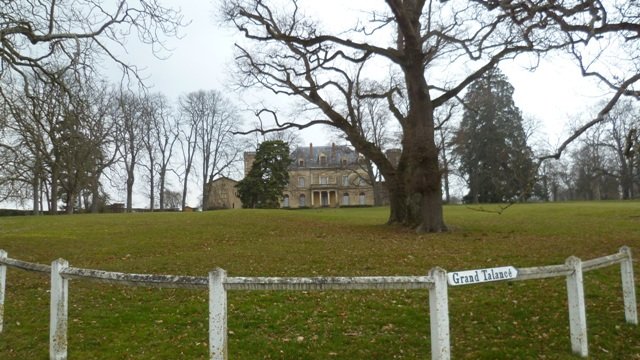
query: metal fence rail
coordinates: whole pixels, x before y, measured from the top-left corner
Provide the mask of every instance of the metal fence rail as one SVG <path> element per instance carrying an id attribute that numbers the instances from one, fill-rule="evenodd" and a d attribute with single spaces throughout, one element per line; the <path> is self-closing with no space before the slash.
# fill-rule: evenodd
<path id="1" fill-rule="evenodd" d="M 216 269 L 210 272 L 207 277 L 145 274 L 134 274 L 70 267 L 65 259 L 54 260 L 50 266 L 8 258 L 6 251 L 0 250 L 0 335 L 3 327 L 7 267 L 51 275 L 50 343 L 50 359 L 67 359 L 68 295 L 69 279 L 77 279 L 128 286 L 139 286 L 165 288 L 209 289 L 209 344 L 210 360 L 227 360 L 227 291 L 287 291 L 366 290 L 428 289 L 431 326 L 431 358 L 439 360 L 450 360 L 449 320 L 446 270 L 437 267 L 430 270 L 428 276 L 379 276 L 357 277 L 228 277 L 223 269 Z M 567 259 L 564 264 L 522 268 L 517 268 L 517 276 L 510 281 L 519 281 L 557 277 L 566 277 L 569 312 L 570 331 L 572 352 L 584 357 L 588 356 L 586 312 L 584 301 L 583 272 L 620 264 L 625 314 L 625 321 L 637 325 L 638 320 L 631 250 L 626 246 L 619 249 L 618 253 L 585 261 L 572 256 Z"/>

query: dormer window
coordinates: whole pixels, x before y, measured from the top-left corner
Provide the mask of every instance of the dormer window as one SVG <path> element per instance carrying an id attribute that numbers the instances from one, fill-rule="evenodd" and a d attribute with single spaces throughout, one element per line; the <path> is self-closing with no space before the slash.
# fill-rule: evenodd
<path id="1" fill-rule="evenodd" d="M 304 159 L 299 159 L 298 162 L 298 166 L 300 167 L 304 167 Z"/>
<path id="2" fill-rule="evenodd" d="M 342 166 L 347 166 L 347 160 L 348 159 L 344 158 L 340 160 L 342 161 L 341 162 Z"/>
<path id="3" fill-rule="evenodd" d="M 319 160 L 320 166 L 326 166 L 327 164 L 327 159 L 326 155 L 322 154 L 319 156 Z"/>

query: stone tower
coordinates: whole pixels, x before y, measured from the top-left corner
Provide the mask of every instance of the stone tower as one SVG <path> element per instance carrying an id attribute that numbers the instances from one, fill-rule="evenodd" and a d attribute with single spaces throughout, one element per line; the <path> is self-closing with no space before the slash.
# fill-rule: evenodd
<path id="1" fill-rule="evenodd" d="M 385 151 L 385 154 L 387 158 L 395 168 L 397 168 L 402 154 L 402 150 L 397 148 L 393 148 Z"/>
<path id="2" fill-rule="evenodd" d="M 246 177 L 249 173 L 251 169 L 256 156 L 256 152 L 244 152 L 244 176 Z"/>

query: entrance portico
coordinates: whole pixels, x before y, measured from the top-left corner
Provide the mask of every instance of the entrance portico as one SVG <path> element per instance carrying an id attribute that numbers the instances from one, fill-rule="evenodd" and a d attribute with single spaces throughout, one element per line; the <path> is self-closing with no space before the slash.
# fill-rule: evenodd
<path id="1" fill-rule="evenodd" d="M 324 207 L 335 207 L 338 205 L 337 196 L 337 190 L 312 190 L 311 203 L 311 207 L 315 207 L 319 206 Z"/>

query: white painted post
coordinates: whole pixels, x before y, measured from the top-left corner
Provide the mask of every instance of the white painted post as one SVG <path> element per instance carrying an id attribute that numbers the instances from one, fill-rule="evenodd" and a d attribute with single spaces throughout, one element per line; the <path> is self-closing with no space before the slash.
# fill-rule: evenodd
<path id="1" fill-rule="evenodd" d="M 572 272 L 566 278 L 568 297 L 569 317 L 570 327 L 571 345 L 573 353 L 577 354 L 582 357 L 588 357 L 588 344 L 587 331 L 586 312 L 584 296 L 582 265 L 581 260 L 574 256 L 570 256 L 564 263 L 572 268 Z"/>
<path id="2" fill-rule="evenodd" d="M 226 278 L 226 271 L 222 269 L 218 268 L 209 273 L 209 342 L 210 360 L 227 360 L 227 294 L 224 285 Z"/>
<path id="3" fill-rule="evenodd" d="M 623 295 L 625 312 L 625 319 L 627 323 L 638 325 L 638 319 L 636 298 L 634 278 L 631 249 L 625 245 L 619 249 L 620 252 L 625 254 L 626 258 L 621 263 L 621 271 Z"/>
<path id="4" fill-rule="evenodd" d="M 434 283 L 429 289 L 431 341 L 432 360 L 450 360 L 450 354 L 449 314 L 448 307 L 447 280 L 446 271 L 441 268 L 437 267 L 430 270 L 429 276 L 433 278 Z"/>
<path id="5" fill-rule="evenodd" d="M 7 266 L 1 263 L 0 264 L 0 333 L 4 332 L 3 331 L 4 307 L 5 300 L 6 280 L 6 276 Z M 5 250 L 0 250 L 0 260 L 3 260 L 7 258 L 7 254 Z"/>
<path id="6" fill-rule="evenodd" d="M 62 277 L 60 271 L 69 267 L 69 263 L 63 259 L 59 259 L 52 262 L 51 269 L 51 292 L 50 315 L 50 360 L 67 360 L 67 337 L 68 315 L 68 280 Z"/>

